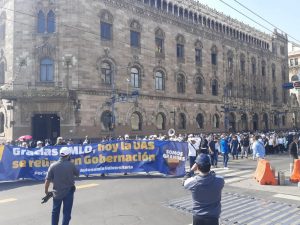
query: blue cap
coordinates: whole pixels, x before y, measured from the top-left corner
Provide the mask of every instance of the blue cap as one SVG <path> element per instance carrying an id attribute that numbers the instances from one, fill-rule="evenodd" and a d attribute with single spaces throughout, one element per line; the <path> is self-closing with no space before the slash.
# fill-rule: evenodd
<path id="1" fill-rule="evenodd" d="M 195 161 L 196 164 L 200 166 L 211 165 L 210 158 L 207 154 L 202 153 L 198 155 Z"/>

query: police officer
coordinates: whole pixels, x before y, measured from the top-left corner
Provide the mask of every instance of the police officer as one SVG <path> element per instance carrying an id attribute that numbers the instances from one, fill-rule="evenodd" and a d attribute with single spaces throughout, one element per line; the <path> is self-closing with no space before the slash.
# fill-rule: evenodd
<path id="1" fill-rule="evenodd" d="M 224 186 L 224 181 L 223 177 L 220 177 L 211 172 L 210 173 L 211 164 L 209 156 L 206 154 L 201 153 L 197 157 L 195 161 L 195 166 L 192 168 L 199 171 L 199 175 L 189 178 L 184 181 L 184 187 L 192 192 L 193 206 L 193 225 L 219 225 L 219 219 L 221 212 L 221 196 L 222 190 Z"/>
<path id="2" fill-rule="evenodd" d="M 71 218 L 71 214 L 75 189 L 74 183 L 74 177 L 79 176 L 79 172 L 75 166 L 70 160 L 71 150 L 67 147 L 62 147 L 60 150 L 60 160 L 50 165 L 46 178 L 45 185 L 45 194 L 47 195 L 49 191 L 48 190 L 51 182 L 53 185 L 53 197 L 52 220 L 52 225 L 58 225 L 61 205 L 63 202 L 63 216 L 62 225 L 68 225 Z"/>

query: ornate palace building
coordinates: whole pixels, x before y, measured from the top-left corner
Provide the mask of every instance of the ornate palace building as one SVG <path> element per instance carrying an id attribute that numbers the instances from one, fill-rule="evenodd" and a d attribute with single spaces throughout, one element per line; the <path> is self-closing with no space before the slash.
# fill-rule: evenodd
<path id="1" fill-rule="evenodd" d="M 289 81 L 288 65 L 287 36 L 276 31 L 270 35 L 262 32 L 192 0 L 72 0 L 0 0 L 0 65 L 1 99 L 0 118 L 2 139 L 14 139 L 21 135 L 32 134 L 37 139 L 63 137 L 81 138 L 87 135 L 94 138 L 110 135 L 146 135 L 156 133 L 167 133 L 168 129 L 173 128 L 179 133 L 222 132 L 226 130 L 239 131 L 252 130 L 283 129 L 293 127 L 297 120 L 292 120 L 288 91 L 282 89 L 282 84 Z"/>

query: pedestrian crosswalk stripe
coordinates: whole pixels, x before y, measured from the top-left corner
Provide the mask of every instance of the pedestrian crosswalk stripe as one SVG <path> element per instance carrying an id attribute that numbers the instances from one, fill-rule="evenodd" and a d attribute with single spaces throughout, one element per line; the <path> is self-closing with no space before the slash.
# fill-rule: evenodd
<path id="1" fill-rule="evenodd" d="M 273 197 L 280 198 L 288 199 L 291 200 L 300 201 L 300 197 L 291 195 L 283 194 L 277 194 L 273 195 Z"/>
<path id="2" fill-rule="evenodd" d="M 100 185 L 98 184 L 93 183 L 91 184 L 80 185 L 76 186 L 76 189 L 81 189 L 93 187 Z"/>
<path id="3" fill-rule="evenodd" d="M 2 203 L 6 203 L 16 201 L 18 200 L 15 198 L 7 198 L 9 199 L 4 199 L 0 200 L 0 205 Z"/>
<path id="4" fill-rule="evenodd" d="M 268 200 L 258 198 L 235 193 L 222 193 L 222 203 L 221 223 L 219 224 L 226 225 L 238 224 L 245 225 L 300 225 L 300 218 L 299 209 L 296 204 L 290 204 Z M 168 206 L 172 208 L 190 213 L 192 213 L 192 201 L 191 196 L 187 196 L 182 198 L 173 200 L 167 203 Z"/>

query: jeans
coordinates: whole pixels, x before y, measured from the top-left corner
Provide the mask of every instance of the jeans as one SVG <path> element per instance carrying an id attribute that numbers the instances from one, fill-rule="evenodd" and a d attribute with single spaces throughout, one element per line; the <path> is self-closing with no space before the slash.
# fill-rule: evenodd
<path id="1" fill-rule="evenodd" d="M 223 163 L 224 167 L 227 167 L 227 165 L 229 158 L 228 153 L 224 153 L 223 156 Z"/>
<path id="2" fill-rule="evenodd" d="M 219 219 L 217 218 L 207 217 L 203 217 L 193 216 L 193 225 L 219 225 Z"/>
<path id="3" fill-rule="evenodd" d="M 190 170 L 192 168 L 195 163 L 196 156 L 189 156 Z M 190 171 L 190 174 L 192 175 L 195 173 L 192 171 Z"/>
<path id="4" fill-rule="evenodd" d="M 218 154 L 216 151 L 214 154 L 210 155 L 211 159 L 211 165 L 213 166 L 217 166 L 218 160 Z"/>
<path id="5" fill-rule="evenodd" d="M 52 218 L 52 225 L 58 225 L 59 221 L 59 217 L 60 213 L 61 205 L 63 202 L 63 218 L 62 225 L 69 225 L 69 221 L 71 220 L 71 213 L 73 204 L 74 192 L 73 190 L 70 190 L 68 194 L 62 199 L 55 199 L 53 198 Z"/>

